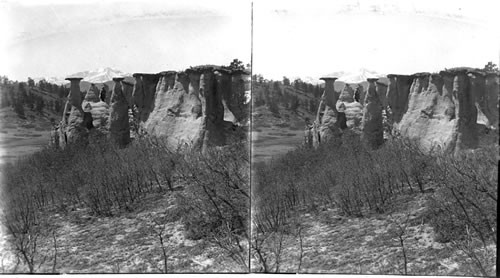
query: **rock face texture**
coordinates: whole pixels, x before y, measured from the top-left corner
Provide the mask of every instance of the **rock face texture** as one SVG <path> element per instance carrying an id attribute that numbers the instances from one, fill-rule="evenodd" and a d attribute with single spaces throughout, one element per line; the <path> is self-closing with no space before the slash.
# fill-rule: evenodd
<path id="1" fill-rule="evenodd" d="M 96 127 L 109 137 L 113 141 L 120 146 L 126 146 L 130 141 L 130 121 L 142 131 L 149 135 L 166 137 L 171 146 L 188 145 L 204 150 L 210 146 L 222 146 L 231 142 L 236 136 L 241 139 L 241 132 L 237 132 L 240 128 L 235 124 L 249 116 L 245 108 L 245 77 L 249 73 L 242 71 L 236 71 L 223 67 L 207 65 L 190 68 L 183 72 L 167 71 L 156 74 L 135 73 L 135 84 L 130 83 L 121 78 L 113 78 L 114 84 L 111 95 L 109 109 L 107 104 L 99 98 L 98 89 L 92 86 L 85 100 L 81 102 L 78 83 L 80 79 L 73 79 L 71 90 L 60 128 L 54 131 L 52 138 L 52 145 L 64 146 L 68 143 L 77 143 L 78 140 L 88 142 L 88 135 L 89 129 Z"/>
<path id="2" fill-rule="evenodd" d="M 229 95 L 233 92 L 232 72 L 226 69 L 214 66 L 200 66 L 188 69 L 183 72 L 170 71 L 161 73 L 155 76 L 151 75 L 138 74 L 134 75 L 136 79 L 133 95 L 134 103 L 137 109 L 141 126 L 148 134 L 166 137 L 170 145 L 175 147 L 181 144 L 187 144 L 203 150 L 210 146 L 221 146 L 227 144 L 231 133 L 235 127 L 232 122 L 237 120 L 240 112 L 230 103 L 234 102 Z M 159 78 L 155 91 L 153 91 L 153 82 L 155 78 Z"/>
<path id="3" fill-rule="evenodd" d="M 479 139 L 477 127 L 478 115 L 484 115 L 487 122 L 489 112 L 486 104 L 482 99 L 486 94 L 486 81 L 480 73 L 466 68 L 460 68 L 451 70 L 442 71 L 438 74 L 422 73 L 414 74 L 409 96 L 407 111 L 403 116 L 401 121 L 395 125 L 403 136 L 416 140 L 427 150 L 434 149 L 457 153 L 462 150 L 477 148 Z"/>
<path id="4" fill-rule="evenodd" d="M 148 120 L 150 113 L 153 111 L 154 107 L 156 88 L 158 84 L 159 78 L 159 74 L 134 73 L 133 76 L 135 79 L 135 83 L 133 88 L 132 97 L 136 110 L 136 116 L 138 120 L 143 122 Z"/>
<path id="5" fill-rule="evenodd" d="M 248 114 L 248 107 L 241 104 L 245 102 L 245 80 L 244 76 L 247 74 L 243 71 L 233 71 L 230 76 L 231 82 L 231 90 L 227 90 L 223 91 L 223 99 L 227 106 L 234 116 L 237 122 L 241 122 Z"/>
<path id="6" fill-rule="evenodd" d="M 128 110 L 129 107 L 122 83 L 124 78 L 113 78 L 114 84 L 112 91 L 110 102 L 111 102 L 110 108 L 109 125 L 109 138 L 119 146 L 125 146 L 129 143 L 130 139 L 130 130 Z"/>
<path id="7" fill-rule="evenodd" d="M 388 86 L 385 84 L 381 82 L 378 81 L 375 83 L 376 87 L 376 91 L 382 105 L 383 109 L 385 109 L 388 105 L 386 96 L 387 94 Z"/>
<path id="8" fill-rule="evenodd" d="M 499 106 L 500 84 L 500 76 L 497 74 L 493 74 L 491 73 L 486 75 L 485 80 L 486 93 L 485 93 L 487 100 L 488 109 L 491 114 L 491 118 L 490 123 L 496 130 L 499 130 Z"/>
<path id="9" fill-rule="evenodd" d="M 63 114 L 63 118 L 58 128 L 55 132 L 59 134 L 53 136 L 60 141 L 56 145 L 64 149 L 69 144 L 73 144 L 84 145 L 88 144 L 88 140 L 89 130 L 93 128 L 92 117 L 91 112 L 84 112 L 82 105 L 82 101 L 79 84 L 82 78 L 67 78 L 71 83 L 70 88 L 70 92 L 68 96 L 68 100 L 65 106 L 65 110 Z M 69 109 L 69 115 L 67 118 L 68 111 Z"/>
<path id="10" fill-rule="evenodd" d="M 387 105 L 390 107 L 391 113 L 389 116 L 390 121 L 394 123 L 401 121 L 402 116 L 406 111 L 408 99 L 409 89 L 411 85 L 413 78 L 407 75 L 400 75 L 390 74 L 386 76 L 389 80 L 386 96 Z"/>
<path id="11" fill-rule="evenodd" d="M 498 101 L 499 88 L 498 75 L 491 73 L 484 73 L 477 71 L 469 71 L 468 76 L 471 81 L 471 90 L 475 92 L 476 98 L 476 106 L 478 110 L 478 122 L 483 124 L 488 127 L 498 128 L 498 109 L 497 105 Z"/>
<path id="12" fill-rule="evenodd" d="M 339 136 L 343 127 L 342 112 L 346 114 L 348 128 L 356 129 L 356 124 L 350 123 L 350 118 L 362 113 L 361 132 L 362 141 L 373 149 L 384 143 L 384 127 L 387 132 L 411 139 L 428 151 L 441 151 L 457 154 L 463 150 L 476 148 L 485 141 L 478 137 L 488 134 L 488 143 L 496 140 L 489 140 L 494 137 L 498 138 L 498 110 L 500 89 L 499 84 L 499 75 L 470 68 L 456 68 L 435 73 L 418 73 L 411 75 L 399 75 L 391 74 L 387 76 L 389 81 L 388 85 L 373 79 L 368 79 L 368 87 L 365 98 L 359 102 L 351 102 L 350 91 L 346 86 L 337 101 L 336 94 L 331 87 L 335 79 L 326 80 L 325 90 L 312 131 L 313 142 L 315 146 L 325 140 Z M 362 112 L 353 112 L 352 103 L 362 106 Z M 361 95 L 359 91 L 354 94 L 355 98 Z M 491 136 L 491 129 L 497 130 Z M 336 103 L 335 107 L 330 106 L 332 102 Z M 384 115 L 386 120 L 384 126 Z"/>
<path id="13" fill-rule="evenodd" d="M 316 119 L 313 125 L 313 144 L 316 148 L 322 142 L 337 139 L 342 135 L 340 127 L 345 125 L 345 117 L 341 118 L 344 122 L 338 122 L 338 111 L 336 106 L 339 96 L 339 95 L 334 89 L 334 83 L 337 78 L 328 77 L 320 78 L 325 81 L 325 89 L 320 101 Z"/>
<path id="14" fill-rule="evenodd" d="M 94 121 L 92 123 L 95 128 L 100 129 L 106 126 L 108 121 L 109 115 L 109 105 L 105 102 L 101 100 L 100 95 L 99 89 L 93 84 L 92 84 L 87 93 L 81 105 L 85 112 L 90 112 Z"/>
<path id="15" fill-rule="evenodd" d="M 370 78 L 368 81 L 369 82 L 366 95 L 364 101 L 365 105 L 363 109 L 363 116 L 361 126 L 362 131 L 361 136 L 362 141 L 371 149 L 375 149 L 382 145 L 384 141 L 383 136 L 382 104 L 379 96 L 377 91 L 376 84 L 377 79 Z"/>

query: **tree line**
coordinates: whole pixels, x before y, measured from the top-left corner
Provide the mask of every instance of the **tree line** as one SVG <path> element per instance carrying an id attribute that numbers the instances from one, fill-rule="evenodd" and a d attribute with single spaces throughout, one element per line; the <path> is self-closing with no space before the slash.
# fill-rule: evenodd
<path id="1" fill-rule="evenodd" d="M 37 82 L 35 82 L 32 78 L 28 78 L 27 82 L 22 82 L 10 80 L 7 76 L 0 76 L 0 108 L 12 107 L 19 117 L 24 118 L 25 116 L 26 108 L 40 114 L 44 114 L 44 109 L 48 109 L 55 113 L 61 113 L 64 106 L 63 100 L 69 93 L 69 88 L 67 88 L 63 85 L 52 84 L 43 79 Z M 46 99 L 41 95 L 47 95 Z"/>
<path id="2" fill-rule="evenodd" d="M 281 81 L 267 80 L 261 74 L 252 76 L 252 81 L 254 85 L 252 92 L 253 103 L 254 107 L 265 106 L 274 114 L 279 115 L 280 106 L 284 109 L 290 110 L 296 112 L 299 107 L 301 107 L 312 113 L 316 113 L 316 112 L 323 89 L 318 83 L 317 85 L 302 81 L 299 77 L 292 82 L 285 75 Z M 304 98 L 300 98 L 299 93 L 305 96 Z"/>

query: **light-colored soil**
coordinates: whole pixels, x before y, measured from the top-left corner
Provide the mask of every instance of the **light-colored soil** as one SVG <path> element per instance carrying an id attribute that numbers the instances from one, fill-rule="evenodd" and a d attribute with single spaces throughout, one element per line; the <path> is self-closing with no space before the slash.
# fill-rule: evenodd
<path id="1" fill-rule="evenodd" d="M 163 272 L 163 257 L 159 238 L 155 233 L 155 225 L 152 219 L 157 219 L 166 224 L 164 234 L 169 237 L 165 242 L 168 258 L 167 265 L 169 273 L 199 272 L 242 272 L 247 271 L 226 256 L 223 250 L 203 240 L 189 240 L 184 237 L 184 228 L 180 220 L 170 221 L 166 215 L 172 210 L 175 202 L 175 195 L 171 192 L 150 194 L 134 212 L 121 213 L 120 215 L 111 217 L 92 217 L 87 209 L 78 209 L 64 213 L 50 213 L 46 221 L 56 228 L 57 256 L 56 272 L 61 273 L 159 273 Z M 46 260 L 35 272 L 51 273 L 54 261 L 54 255 L 53 240 L 51 235 L 46 235 L 39 244 L 39 254 L 47 256 Z M 4 260 L 3 272 L 10 272 L 14 269 L 13 260 L 7 265 L 9 255 L 5 252 L 2 256 Z M 27 272 L 26 266 L 20 264 L 17 272 Z"/>
<path id="2" fill-rule="evenodd" d="M 399 239 L 395 231 L 395 223 L 404 224 L 409 217 L 404 243 L 407 259 L 408 274 L 415 275 L 455 275 L 476 276 L 480 274 L 465 254 L 455 249 L 448 243 L 440 243 L 435 241 L 433 228 L 425 220 L 424 216 L 425 209 L 424 204 L 426 194 L 417 194 L 400 201 L 403 207 L 393 209 L 394 213 L 388 214 L 374 214 L 360 218 L 342 217 L 337 209 L 331 209 L 315 213 L 303 213 L 300 219 L 303 228 L 303 255 L 302 264 L 299 271 L 300 246 L 298 239 L 290 236 L 285 239 L 280 272 L 366 274 L 396 274 L 400 275 L 404 273 L 404 259 Z M 489 273 L 495 273 L 495 249 L 493 245 L 488 251 L 477 251 L 488 263 Z M 253 269 L 256 270 L 257 263 L 253 258 Z"/>

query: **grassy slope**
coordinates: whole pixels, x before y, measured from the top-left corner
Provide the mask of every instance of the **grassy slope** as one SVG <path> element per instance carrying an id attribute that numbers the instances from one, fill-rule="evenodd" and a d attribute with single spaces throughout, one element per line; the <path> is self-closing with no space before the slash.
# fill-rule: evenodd
<path id="1" fill-rule="evenodd" d="M 269 111 L 268 107 L 264 105 L 259 107 L 254 107 L 252 113 L 252 161 L 257 163 L 265 161 L 269 159 L 273 156 L 285 153 L 290 150 L 303 143 L 304 138 L 305 118 L 312 120 L 316 117 L 311 113 L 301 104 L 295 113 L 279 105 L 280 110 L 279 115 L 275 115 Z M 297 96 L 302 101 L 312 98 L 311 96 L 299 90 L 295 90 L 290 86 L 286 86 L 286 91 Z M 257 90 L 261 87 L 257 86 L 253 90 Z"/>
<path id="2" fill-rule="evenodd" d="M 11 107 L 8 107 L 0 109 L 1 126 L 0 135 L 0 161 L 5 162 L 14 160 L 21 156 L 28 155 L 42 148 L 48 144 L 50 139 L 50 132 L 52 125 L 49 118 L 59 119 L 58 116 L 44 109 L 44 116 L 25 108 L 26 119 L 22 119 L 15 113 Z"/>

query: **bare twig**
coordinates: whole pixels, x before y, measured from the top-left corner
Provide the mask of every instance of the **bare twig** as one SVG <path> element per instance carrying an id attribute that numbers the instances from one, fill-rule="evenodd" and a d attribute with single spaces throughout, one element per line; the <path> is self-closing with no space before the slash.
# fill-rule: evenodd
<path id="1" fill-rule="evenodd" d="M 298 230 L 299 243 L 300 251 L 299 259 L 299 263 L 297 271 L 297 273 L 300 273 L 301 268 L 302 264 L 304 250 L 303 249 L 303 239 L 302 230 L 302 226 L 299 225 Z"/>
<path id="2" fill-rule="evenodd" d="M 394 232 L 397 237 L 402 250 L 403 259 L 404 263 L 403 268 L 404 266 L 404 275 L 408 275 L 408 268 L 407 270 L 408 263 L 408 259 L 406 251 L 407 251 L 405 246 L 406 232 L 409 222 L 409 220 L 410 212 L 406 212 L 406 218 L 402 224 L 393 217 L 392 214 L 389 214 L 392 223 L 397 226 L 398 230 Z"/>
<path id="3" fill-rule="evenodd" d="M 56 273 L 57 259 L 57 255 L 58 253 L 57 248 L 57 244 L 56 235 L 55 231 L 52 232 L 54 247 L 54 255 L 52 271 L 54 273 Z"/>

